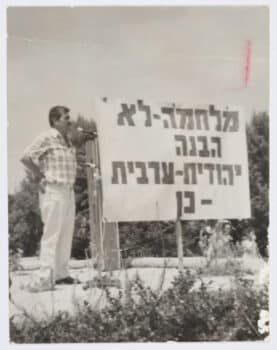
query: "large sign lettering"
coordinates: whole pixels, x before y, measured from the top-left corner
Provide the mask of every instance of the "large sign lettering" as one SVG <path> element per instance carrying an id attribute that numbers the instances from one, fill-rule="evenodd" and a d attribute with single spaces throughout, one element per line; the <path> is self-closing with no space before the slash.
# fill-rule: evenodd
<path id="1" fill-rule="evenodd" d="M 104 101 L 100 100 L 95 102 L 95 115 L 98 124 L 103 192 L 103 208 L 104 218 L 111 221 L 174 220 L 178 217 L 184 220 L 199 219 L 245 218 L 250 216 L 250 208 L 247 151 L 244 116 L 241 109 L 228 107 L 222 108 L 211 105 L 198 107 L 150 103 L 142 100 L 132 101 Z"/>

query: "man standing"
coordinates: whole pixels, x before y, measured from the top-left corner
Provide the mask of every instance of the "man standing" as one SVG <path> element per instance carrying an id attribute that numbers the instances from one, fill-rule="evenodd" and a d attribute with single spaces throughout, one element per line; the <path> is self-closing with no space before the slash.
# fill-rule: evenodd
<path id="1" fill-rule="evenodd" d="M 71 251 L 74 227 L 75 215 L 75 201 L 73 187 L 75 181 L 77 165 L 76 162 L 76 152 L 70 140 L 69 136 L 71 129 L 71 122 L 68 108 L 63 106 L 55 106 L 49 110 L 49 119 L 50 129 L 38 136 L 30 146 L 25 151 L 21 160 L 24 165 L 30 172 L 37 183 L 39 188 L 39 203 L 43 225 L 43 233 L 40 244 L 40 270 L 31 283 L 29 287 L 30 291 L 38 291 L 44 289 L 52 289 L 55 284 L 69 284 L 80 283 L 79 281 L 70 277 L 68 267 Z"/>

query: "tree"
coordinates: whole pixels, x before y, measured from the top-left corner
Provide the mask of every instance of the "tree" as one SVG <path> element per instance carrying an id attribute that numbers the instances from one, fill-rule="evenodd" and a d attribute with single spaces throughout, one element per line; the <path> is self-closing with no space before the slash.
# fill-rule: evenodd
<path id="1" fill-rule="evenodd" d="M 20 191 L 19 191 L 13 195 L 9 195 L 9 205 L 8 209 L 9 213 L 9 250 L 14 254 L 18 248 L 22 249 L 25 256 L 32 256 L 38 251 L 38 245 L 42 232 L 42 223 L 40 217 L 39 209 L 37 185 L 32 182 L 30 176 L 27 174 L 26 178 L 22 182 Z"/>
<path id="2" fill-rule="evenodd" d="M 263 255 L 267 255 L 268 233 L 267 231 L 269 223 L 269 115 L 264 111 L 263 113 L 255 113 L 252 118 L 250 123 L 247 126 L 247 136 L 248 152 L 249 168 L 250 186 L 251 202 L 252 218 L 250 222 L 255 229 L 258 244 L 260 251 Z"/>
<path id="3" fill-rule="evenodd" d="M 96 131 L 96 125 L 94 121 L 85 119 L 83 116 L 79 115 L 76 122 L 73 122 L 72 141 L 76 148 L 77 166 L 78 164 L 76 180 L 74 188 L 75 192 L 76 210 L 75 229 L 73 238 L 72 251 L 72 255 L 77 258 L 83 258 L 90 254 L 89 246 L 90 240 L 89 209 L 88 194 L 88 190 L 85 161 L 86 162 L 85 146 L 84 139 L 77 130 L 80 126 L 84 130 Z"/>

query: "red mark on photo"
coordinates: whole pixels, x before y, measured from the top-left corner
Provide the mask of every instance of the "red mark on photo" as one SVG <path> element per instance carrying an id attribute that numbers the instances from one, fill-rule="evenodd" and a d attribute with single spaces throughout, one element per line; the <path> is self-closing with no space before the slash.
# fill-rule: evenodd
<path id="1" fill-rule="evenodd" d="M 244 74 L 244 87 L 246 88 L 248 84 L 249 80 L 250 70 L 251 52 L 251 41 L 249 40 L 246 41 L 245 53 L 245 57 Z"/>

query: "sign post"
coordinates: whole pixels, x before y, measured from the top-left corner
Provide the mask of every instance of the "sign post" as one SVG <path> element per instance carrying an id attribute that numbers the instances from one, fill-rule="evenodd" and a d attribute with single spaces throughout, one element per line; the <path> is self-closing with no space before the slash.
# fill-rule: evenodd
<path id="1" fill-rule="evenodd" d="M 96 259 L 96 264 L 99 271 L 103 271 L 103 260 L 102 239 L 101 235 L 102 231 L 100 226 L 101 220 L 99 213 L 99 207 L 101 203 L 99 195 L 99 192 L 96 180 L 96 168 L 97 166 L 96 161 L 96 157 L 95 140 L 88 140 L 86 143 L 86 151 L 87 173 L 88 192 L 89 208 L 89 217 L 91 237 L 91 253 L 92 257 Z"/>
<path id="2" fill-rule="evenodd" d="M 98 271 L 112 271 L 120 268 L 120 257 L 119 238 L 118 225 L 114 222 L 104 222 L 102 210 L 102 193 L 100 173 L 100 161 L 97 137 L 92 140 L 87 140 L 85 147 L 86 149 L 87 177 L 88 187 L 89 209 L 91 240 L 91 253 L 92 257 L 96 258 L 96 263 Z"/>

